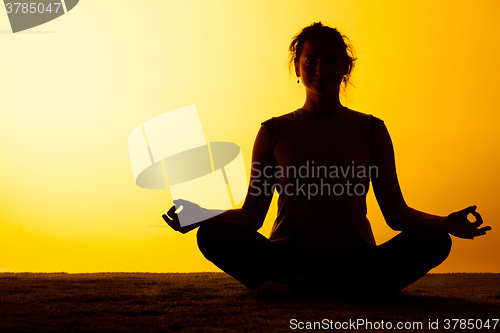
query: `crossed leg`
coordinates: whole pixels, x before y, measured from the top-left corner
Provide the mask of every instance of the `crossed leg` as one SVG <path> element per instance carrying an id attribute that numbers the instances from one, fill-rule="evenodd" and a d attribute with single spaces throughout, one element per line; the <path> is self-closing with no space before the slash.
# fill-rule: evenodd
<path id="1" fill-rule="evenodd" d="M 451 247 L 451 237 L 445 232 L 434 230 L 425 230 L 402 232 L 387 242 L 364 251 L 350 253 L 346 251 L 335 254 L 304 254 L 292 253 L 284 249 L 242 223 L 214 220 L 201 225 L 197 234 L 199 247 L 204 256 L 218 267 L 252 290 L 267 281 L 271 281 L 287 285 L 292 296 L 319 297 L 335 298 L 340 297 L 376 297 L 392 295 L 419 279 L 429 271 L 443 262 L 449 254 Z M 317 266 L 321 266 L 320 275 L 312 273 Z M 305 276 L 309 282 L 304 282 L 296 277 Z"/>
<path id="2" fill-rule="evenodd" d="M 447 232 L 431 229 L 423 230 L 402 232 L 386 242 L 373 248 L 349 265 L 323 279 L 313 282 L 309 289 L 311 293 L 328 297 L 381 297 L 393 295 L 419 279 L 446 259 L 451 249 L 451 239 Z"/>
<path id="3" fill-rule="evenodd" d="M 222 270 L 252 290 L 256 289 L 259 285 L 268 280 L 283 283 L 287 283 L 299 273 L 292 260 L 278 246 L 262 235 L 242 223 L 233 221 L 222 221 L 212 220 L 200 226 L 197 233 L 198 246 L 206 258 Z"/>

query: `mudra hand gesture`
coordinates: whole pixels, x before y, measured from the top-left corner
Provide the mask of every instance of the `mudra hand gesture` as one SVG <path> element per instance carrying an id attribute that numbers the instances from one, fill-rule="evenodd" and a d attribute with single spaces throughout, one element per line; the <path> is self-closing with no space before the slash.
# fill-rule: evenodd
<path id="1" fill-rule="evenodd" d="M 198 227 L 201 222 L 211 217 L 210 211 L 206 209 L 201 207 L 197 204 L 183 199 L 173 200 L 174 206 L 171 207 L 167 213 L 162 215 L 163 218 L 166 222 L 171 228 L 184 234 Z M 180 216 L 184 224 L 188 223 L 190 225 L 181 226 L 179 216 Z M 176 213 L 181 207 L 183 208 L 180 212 Z"/>
<path id="2" fill-rule="evenodd" d="M 452 235 L 461 238 L 469 239 L 473 239 L 478 236 L 484 235 L 488 231 L 492 228 L 488 226 L 479 228 L 483 222 L 481 215 L 474 210 L 478 207 L 474 205 L 460 211 L 449 214 L 449 215 L 441 220 L 441 222 L 446 231 Z M 467 217 L 471 213 L 476 219 L 474 222 L 470 222 Z"/>

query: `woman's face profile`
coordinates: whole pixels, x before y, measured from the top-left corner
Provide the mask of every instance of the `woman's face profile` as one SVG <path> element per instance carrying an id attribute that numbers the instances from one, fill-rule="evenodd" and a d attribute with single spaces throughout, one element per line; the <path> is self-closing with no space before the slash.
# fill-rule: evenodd
<path id="1" fill-rule="evenodd" d="M 295 62 L 296 75 L 301 78 L 302 82 L 308 91 L 318 95 L 338 94 L 340 85 L 344 75 L 344 68 L 339 52 L 332 44 L 320 39 L 309 39 L 304 44 L 299 60 Z"/>

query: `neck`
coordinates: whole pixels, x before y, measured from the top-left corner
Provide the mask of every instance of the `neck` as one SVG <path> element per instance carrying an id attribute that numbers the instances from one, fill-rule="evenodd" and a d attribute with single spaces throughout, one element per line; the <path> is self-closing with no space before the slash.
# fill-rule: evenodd
<path id="1" fill-rule="evenodd" d="M 316 95 L 312 96 L 308 94 L 306 97 L 306 100 L 302 109 L 309 111 L 316 112 L 325 112 L 337 110 L 343 107 L 339 99 L 339 94 L 333 94 L 329 95 L 321 96 Z"/>

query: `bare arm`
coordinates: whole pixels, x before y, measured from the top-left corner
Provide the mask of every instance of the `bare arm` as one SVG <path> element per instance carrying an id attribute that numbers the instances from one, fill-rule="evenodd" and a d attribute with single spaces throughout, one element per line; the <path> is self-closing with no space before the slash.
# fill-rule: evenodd
<path id="1" fill-rule="evenodd" d="M 372 141 L 372 164 L 377 167 L 378 173 L 377 177 L 372 177 L 372 181 L 374 192 L 387 224 L 394 230 L 406 230 L 421 227 L 426 227 L 433 226 L 444 217 L 428 214 L 408 207 L 403 197 L 397 176 L 395 164 L 393 145 L 389 134 L 383 122 L 374 134 Z"/>
<path id="2" fill-rule="evenodd" d="M 377 200 L 387 223 L 392 229 L 401 231 L 426 228 L 440 228 L 458 237 L 472 239 L 477 236 L 482 235 L 492 228 L 488 227 L 478 228 L 482 223 L 482 219 L 479 213 L 475 212 L 476 206 L 472 206 L 457 212 L 452 213 L 446 217 L 428 214 L 409 207 L 404 200 L 397 177 L 392 141 L 385 125 L 381 124 L 378 128 L 373 137 L 372 146 L 372 164 L 378 167 L 378 177 L 373 177 L 372 180 L 374 190 Z M 466 216 L 470 214 L 474 215 L 476 219 L 475 223 L 470 223 Z"/>
<path id="3" fill-rule="evenodd" d="M 203 223 L 214 219 L 228 221 L 236 221 L 245 224 L 257 231 L 262 226 L 273 196 L 271 186 L 275 181 L 275 177 L 267 177 L 273 173 L 268 170 L 274 166 L 274 155 L 272 149 L 272 139 L 265 126 L 261 126 L 256 138 L 253 149 L 250 183 L 246 198 L 242 208 L 223 211 L 206 209 L 188 201 L 182 200 L 174 200 L 174 205 L 163 217 L 168 224 L 175 230 L 185 233 L 196 228 Z M 192 214 L 193 218 L 202 222 L 195 223 L 185 227 L 180 227 L 176 212 L 183 205 L 183 210 L 178 214 Z"/>

